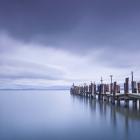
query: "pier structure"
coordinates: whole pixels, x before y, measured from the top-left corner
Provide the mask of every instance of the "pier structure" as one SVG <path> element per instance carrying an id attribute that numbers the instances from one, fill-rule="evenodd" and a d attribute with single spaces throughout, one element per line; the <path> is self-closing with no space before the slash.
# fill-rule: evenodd
<path id="1" fill-rule="evenodd" d="M 99 84 L 97 84 L 92 82 L 88 85 L 89 84 L 79 85 L 81 86 L 76 86 L 73 84 L 70 90 L 70 92 L 71 94 L 83 96 L 100 100 L 101 101 L 111 102 L 114 106 L 115 104 L 119 106 L 122 101 L 124 102 L 124 106 L 127 107 L 129 107 L 129 102 L 132 101 L 133 107 L 136 108 L 138 107 L 138 105 L 140 110 L 140 82 L 137 83 L 133 78 L 133 72 L 132 73 L 131 82 L 130 84 L 129 77 L 125 78 L 124 86 L 123 90 L 121 90 L 121 86 L 115 81 L 113 82 L 112 78 L 113 76 L 111 74 L 111 84 L 103 83 L 103 79 L 102 76 Z M 139 105 L 138 104 L 139 102 Z"/>

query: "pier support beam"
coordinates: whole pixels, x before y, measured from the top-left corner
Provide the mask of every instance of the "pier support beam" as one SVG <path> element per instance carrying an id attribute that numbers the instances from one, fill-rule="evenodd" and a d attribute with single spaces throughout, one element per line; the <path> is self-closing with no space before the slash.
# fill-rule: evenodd
<path id="1" fill-rule="evenodd" d="M 109 102 L 109 96 L 107 96 L 107 102 Z"/>
<path id="2" fill-rule="evenodd" d="M 105 94 L 104 99 L 104 101 L 107 101 L 107 96 Z"/>
<path id="3" fill-rule="evenodd" d="M 118 97 L 117 101 L 117 105 L 120 106 L 120 99 Z"/>
<path id="4" fill-rule="evenodd" d="M 115 98 L 111 97 L 111 102 L 114 106 L 115 104 Z"/>
<path id="5" fill-rule="evenodd" d="M 101 98 L 101 95 L 99 93 L 98 95 L 98 100 L 102 99 Z"/>
<path id="6" fill-rule="evenodd" d="M 100 100 L 103 100 L 103 95 L 100 95 Z"/>
<path id="7" fill-rule="evenodd" d="M 133 108 L 136 109 L 137 109 L 137 99 L 134 99 L 133 102 Z"/>
<path id="8" fill-rule="evenodd" d="M 129 107 L 129 100 L 127 99 L 123 100 L 125 101 L 125 107 Z"/>
<path id="9" fill-rule="evenodd" d="M 93 94 L 92 97 L 94 99 L 96 99 L 96 94 Z"/>

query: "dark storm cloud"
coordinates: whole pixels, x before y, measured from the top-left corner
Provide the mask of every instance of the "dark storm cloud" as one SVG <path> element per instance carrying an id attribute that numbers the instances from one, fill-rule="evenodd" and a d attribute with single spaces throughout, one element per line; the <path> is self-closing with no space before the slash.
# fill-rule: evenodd
<path id="1" fill-rule="evenodd" d="M 116 48 L 123 50 L 132 48 L 137 49 L 140 43 L 139 39 L 140 33 L 140 27 L 139 29 L 140 21 L 140 0 L 78 0 L 0 0 L 0 29 L 5 30 L 16 37 L 26 41 L 31 40 L 37 41 L 53 46 L 63 48 L 69 50 L 79 50 L 79 48 L 85 49 L 98 48 L 104 48 L 108 47 L 112 50 Z"/>

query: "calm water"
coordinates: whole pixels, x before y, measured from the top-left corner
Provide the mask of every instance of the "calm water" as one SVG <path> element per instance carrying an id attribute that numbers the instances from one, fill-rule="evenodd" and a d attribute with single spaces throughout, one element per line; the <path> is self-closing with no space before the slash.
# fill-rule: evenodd
<path id="1" fill-rule="evenodd" d="M 64 140 L 88 140 L 92 139 L 99 140 L 97 139 L 118 140 L 128 140 L 126 139 L 135 140 L 140 140 L 140 111 L 134 111 L 130 108 L 129 110 L 122 107 L 118 108 L 110 105 L 111 104 L 104 103 L 97 101 L 70 95 L 68 91 L 46 91 L 48 90 L 24 91 L 14 90 L 12 91 L 0 91 L 0 140 L 42 140 L 40 139 L 51 140 L 55 139 Z"/>

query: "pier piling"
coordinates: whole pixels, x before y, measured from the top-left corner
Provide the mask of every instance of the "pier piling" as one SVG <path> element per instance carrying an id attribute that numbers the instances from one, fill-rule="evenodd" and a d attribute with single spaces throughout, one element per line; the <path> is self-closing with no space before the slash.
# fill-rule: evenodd
<path id="1" fill-rule="evenodd" d="M 114 83 L 112 80 L 112 75 L 110 76 L 111 80 L 111 82 L 110 84 L 104 83 L 102 77 L 101 78 L 101 83 L 99 84 L 92 83 L 92 82 L 88 85 L 89 84 L 85 84 L 82 86 L 75 86 L 74 83 L 70 89 L 70 93 L 76 95 L 85 96 L 85 97 L 93 99 L 93 98 L 96 99 L 96 96 L 98 100 L 106 102 L 111 102 L 114 106 L 116 101 L 118 107 L 119 105 L 120 107 L 120 102 L 123 101 L 124 101 L 124 105 L 125 107 L 129 107 L 129 101 L 132 101 L 133 108 L 135 109 L 139 106 L 139 109 L 140 111 L 140 82 L 136 83 L 133 78 L 133 72 L 132 75 L 131 88 L 131 92 L 130 94 L 129 85 L 129 77 L 125 78 L 124 87 L 124 92 L 122 93 L 121 89 L 121 85 L 120 85 L 115 81 Z M 139 103 L 139 104 L 138 106 L 137 104 Z"/>

